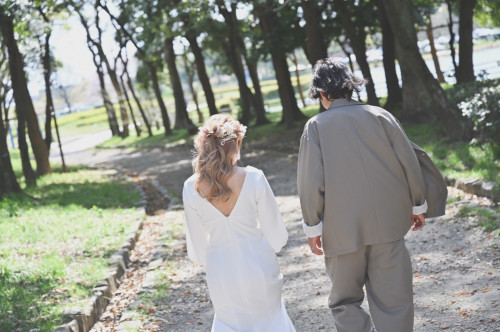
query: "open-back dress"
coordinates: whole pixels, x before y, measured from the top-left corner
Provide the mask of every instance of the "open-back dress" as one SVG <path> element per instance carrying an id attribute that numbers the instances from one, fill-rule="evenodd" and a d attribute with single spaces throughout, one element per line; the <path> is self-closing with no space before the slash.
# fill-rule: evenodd
<path id="1" fill-rule="evenodd" d="M 262 171 L 247 165 L 245 178 L 240 193 L 232 210 L 228 216 L 225 215 L 195 190 L 196 173 L 184 183 L 183 197 L 186 220 L 186 235 L 188 255 L 190 259 L 205 266 L 208 288 L 215 312 L 212 331 L 219 332 L 239 331 L 272 332 L 287 332 L 295 330 L 286 311 L 281 295 L 283 281 L 276 255 L 287 242 L 288 235 L 272 191 Z"/>

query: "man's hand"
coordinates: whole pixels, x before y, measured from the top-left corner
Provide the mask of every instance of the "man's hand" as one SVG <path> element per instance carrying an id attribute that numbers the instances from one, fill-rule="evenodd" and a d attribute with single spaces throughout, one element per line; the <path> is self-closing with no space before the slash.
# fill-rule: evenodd
<path id="1" fill-rule="evenodd" d="M 312 252 L 313 253 L 317 255 L 323 255 L 322 245 L 321 240 L 321 236 L 316 236 L 318 237 L 314 237 L 308 238 L 308 243 L 310 248 Z"/>
<path id="2" fill-rule="evenodd" d="M 421 214 L 417 215 L 412 215 L 411 217 L 411 221 L 412 231 L 416 231 L 422 229 L 425 225 L 425 218 L 424 214 Z"/>

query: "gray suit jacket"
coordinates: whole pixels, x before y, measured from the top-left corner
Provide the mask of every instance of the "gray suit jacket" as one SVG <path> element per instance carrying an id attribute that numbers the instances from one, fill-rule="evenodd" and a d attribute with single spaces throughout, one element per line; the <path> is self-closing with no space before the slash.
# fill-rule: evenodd
<path id="1" fill-rule="evenodd" d="M 413 142 L 410 141 L 419 162 L 426 187 L 425 195 L 427 203 L 427 211 L 424 215 L 429 218 L 441 216 L 445 214 L 445 211 L 448 193 L 446 184 L 440 172 L 434 164 L 431 159 L 423 149 Z"/>
<path id="2" fill-rule="evenodd" d="M 404 237 L 410 227 L 411 214 L 418 214 L 426 212 L 426 186 L 420 166 L 411 144 L 398 121 L 388 112 L 381 108 L 343 99 L 334 100 L 328 110 L 311 118 L 305 126 L 300 145 L 298 165 L 298 189 L 306 232 L 309 236 L 322 235 L 323 248 L 326 256 L 333 256 L 353 252 L 366 245 L 395 241 Z M 310 235 L 307 230 L 320 233 Z"/>

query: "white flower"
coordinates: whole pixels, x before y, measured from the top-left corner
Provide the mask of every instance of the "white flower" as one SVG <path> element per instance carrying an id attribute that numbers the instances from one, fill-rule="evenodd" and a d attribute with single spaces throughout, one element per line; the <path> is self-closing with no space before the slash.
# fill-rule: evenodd
<path id="1" fill-rule="evenodd" d="M 225 131 L 225 135 L 230 135 L 234 133 L 234 128 L 232 124 L 228 122 L 225 122 L 223 126 Z"/>

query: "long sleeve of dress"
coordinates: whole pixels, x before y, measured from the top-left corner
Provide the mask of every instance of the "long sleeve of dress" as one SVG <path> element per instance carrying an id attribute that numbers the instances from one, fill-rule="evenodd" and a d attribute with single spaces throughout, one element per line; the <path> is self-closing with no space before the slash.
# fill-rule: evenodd
<path id="1" fill-rule="evenodd" d="M 298 191 L 303 218 L 304 225 L 304 229 L 309 237 L 321 235 L 321 228 L 324 211 L 324 197 L 325 187 L 324 172 L 322 158 L 317 130 L 313 122 L 309 122 L 305 127 L 304 132 L 301 138 L 298 158 L 297 183 Z"/>
<path id="2" fill-rule="evenodd" d="M 279 252 L 285 245 L 288 239 L 288 234 L 276 201 L 275 197 L 267 180 L 262 172 L 260 181 L 261 183 L 257 199 L 257 216 L 260 228 L 264 236 L 268 241 L 275 252 Z"/>
<path id="3" fill-rule="evenodd" d="M 206 256 L 208 245 L 209 236 L 202 224 L 202 220 L 197 210 L 193 206 L 193 197 L 189 194 L 189 189 L 184 186 L 183 191 L 183 197 L 186 225 L 186 239 L 188 256 L 193 262 L 206 265 Z"/>

